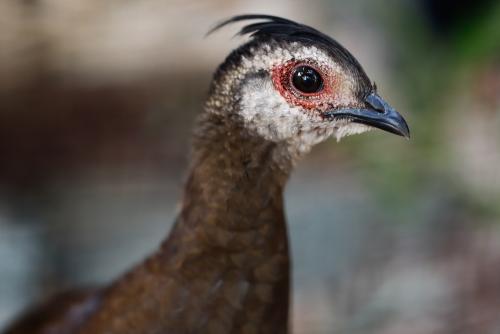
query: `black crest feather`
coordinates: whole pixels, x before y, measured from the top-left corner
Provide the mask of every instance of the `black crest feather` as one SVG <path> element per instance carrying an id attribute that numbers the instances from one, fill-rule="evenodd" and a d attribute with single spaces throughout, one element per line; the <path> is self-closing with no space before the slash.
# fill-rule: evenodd
<path id="1" fill-rule="evenodd" d="M 362 67 L 355 57 L 345 48 L 333 38 L 309 26 L 295 22 L 291 20 L 271 15 L 257 14 L 248 14 L 244 15 L 238 15 L 221 22 L 211 29 L 207 34 L 208 35 L 230 24 L 242 21 L 255 20 L 259 21 L 243 26 L 237 35 L 248 35 L 255 41 L 272 39 L 290 41 L 299 41 L 311 45 L 317 46 L 325 50 L 334 56 L 336 60 L 348 69 L 351 73 L 357 77 L 360 84 L 364 90 L 372 90 L 370 81 Z"/>

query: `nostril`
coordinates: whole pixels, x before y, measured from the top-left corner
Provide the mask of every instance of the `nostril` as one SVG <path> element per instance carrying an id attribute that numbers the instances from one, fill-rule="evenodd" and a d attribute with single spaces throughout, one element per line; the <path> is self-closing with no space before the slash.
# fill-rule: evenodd
<path id="1" fill-rule="evenodd" d="M 383 99 L 381 97 L 374 93 L 372 93 L 365 98 L 365 102 L 375 111 L 381 113 L 385 113 L 387 109 L 387 105 Z"/>
<path id="2" fill-rule="evenodd" d="M 372 110 L 382 114 L 385 113 L 385 109 L 383 107 L 379 106 L 375 106 L 370 104 Z"/>

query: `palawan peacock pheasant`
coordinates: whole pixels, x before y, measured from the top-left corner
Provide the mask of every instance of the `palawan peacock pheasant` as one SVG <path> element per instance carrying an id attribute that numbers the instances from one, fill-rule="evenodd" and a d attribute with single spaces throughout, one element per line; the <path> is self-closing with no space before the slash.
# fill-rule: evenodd
<path id="1" fill-rule="evenodd" d="M 182 208 L 172 231 L 156 253 L 108 286 L 98 290 L 62 295 L 24 315 L 6 333 L 56 334 L 69 333 L 92 334 L 162 333 L 166 334 L 203 333 L 223 334 L 228 333 L 288 333 L 290 270 L 287 230 L 283 208 L 283 189 L 295 163 L 316 144 L 332 136 L 337 138 L 378 128 L 409 138 L 409 129 L 403 118 L 377 94 L 376 89 L 356 59 L 335 40 L 308 26 L 278 17 L 263 15 L 243 15 L 234 17 L 218 25 L 213 31 L 236 21 L 257 20 L 241 28 L 240 35 L 250 34 L 250 40 L 232 52 L 215 73 L 204 112 L 200 115 L 194 138 L 192 161 L 182 200 Z"/>

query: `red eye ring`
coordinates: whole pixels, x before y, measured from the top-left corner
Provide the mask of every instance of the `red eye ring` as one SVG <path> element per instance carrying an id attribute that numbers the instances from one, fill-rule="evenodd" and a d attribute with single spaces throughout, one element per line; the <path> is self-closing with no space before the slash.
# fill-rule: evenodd
<path id="1" fill-rule="evenodd" d="M 298 60 L 292 59 L 292 60 L 276 66 L 272 68 L 272 80 L 275 88 L 290 104 L 302 107 L 308 109 L 322 109 L 327 104 L 332 96 L 332 88 L 336 86 L 336 76 L 327 67 L 318 65 L 314 60 Z M 293 83 L 293 75 L 297 69 L 302 66 L 312 69 L 320 75 L 322 82 L 321 88 L 314 92 L 304 92 L 295 87 Z"/>

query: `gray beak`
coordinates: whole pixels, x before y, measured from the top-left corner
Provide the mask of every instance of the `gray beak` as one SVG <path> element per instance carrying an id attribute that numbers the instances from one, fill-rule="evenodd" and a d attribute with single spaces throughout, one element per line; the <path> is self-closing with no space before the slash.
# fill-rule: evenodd
<path id="1" fill-rule="evenodd" d="M 325 117 L 333 119 L 337 117 L 348 117 L 354 122 L 364 124 L 390 132 L 404 137 L 410 139 L 410 131 L 405 119 L 376 93 L 372 93 L 365 98 L 367 106 L 366 108 L 346 108 L 328 111 Z"/>

